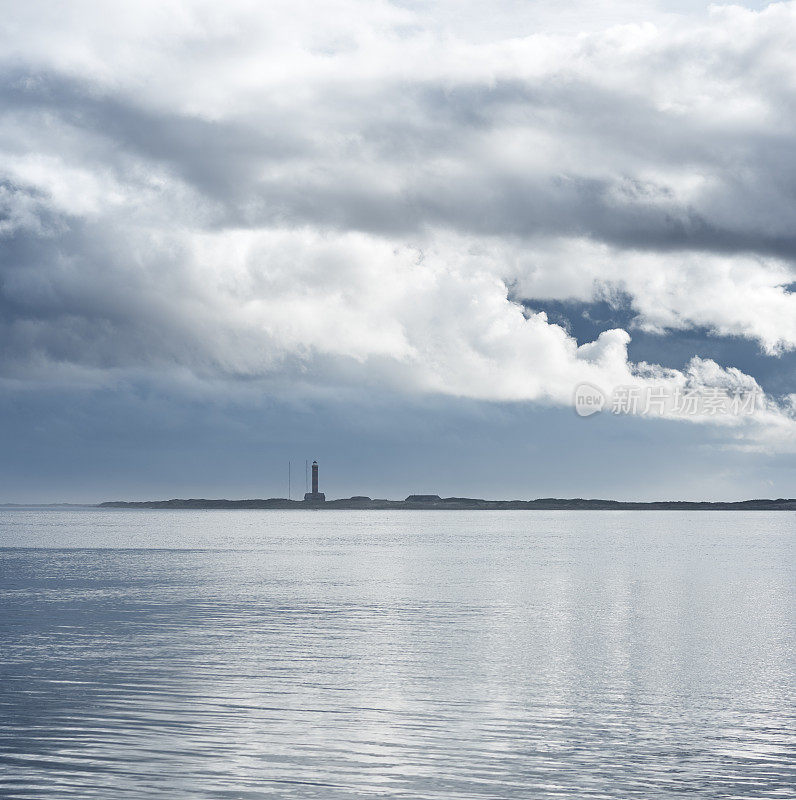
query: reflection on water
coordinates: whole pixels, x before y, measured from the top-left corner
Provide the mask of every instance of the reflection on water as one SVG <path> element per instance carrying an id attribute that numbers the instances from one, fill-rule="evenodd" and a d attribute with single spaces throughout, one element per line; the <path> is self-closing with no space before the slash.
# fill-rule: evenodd
<path id="1" fill-rule="evenodd" d="M 794 518 L 789 512 L 445 512 L 105 511 L 0 511 L 0 778 L 3 798 L 459 798 L 642 798 L 793 797 L 796 774 L 793 640 Z"/>

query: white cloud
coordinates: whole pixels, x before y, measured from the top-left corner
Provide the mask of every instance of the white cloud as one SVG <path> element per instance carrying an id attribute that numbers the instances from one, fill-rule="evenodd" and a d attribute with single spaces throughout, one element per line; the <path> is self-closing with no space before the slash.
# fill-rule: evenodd
<path id="1" fill-rule="evenodd" d="M 744 254 L 715 254 L 680 251 L 660 253 L 631 249 L 620 249 L 586 239 L 568 239 L 546 242 L 529 255 L 518 251 L 518 247 L 504 248 L 505 263 L 511 263 L 516 294 L 531 298 L 575 299 L 586 302 L 608 290 L 622 291 L 631 297 L 638 327 L 651 331 L 682 330 L 703 326 L 716 335 L 741 337 L 757 340 L 765 351 L 771 355 L 796 348 L 796 293 L 786 290 L 796 277 L 791 263 L 782 259 Z"/>

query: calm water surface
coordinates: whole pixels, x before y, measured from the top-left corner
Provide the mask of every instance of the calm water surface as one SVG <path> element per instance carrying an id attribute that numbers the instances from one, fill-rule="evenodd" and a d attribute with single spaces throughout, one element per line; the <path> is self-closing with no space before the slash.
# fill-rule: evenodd
<path id="1" fill-rule="evenodd" d="M 0 510 L 0 798 L 241 798 L 796 798 L 796 730 L 794 626 L 796 516 L 788 512 L 366 512 Z"/>

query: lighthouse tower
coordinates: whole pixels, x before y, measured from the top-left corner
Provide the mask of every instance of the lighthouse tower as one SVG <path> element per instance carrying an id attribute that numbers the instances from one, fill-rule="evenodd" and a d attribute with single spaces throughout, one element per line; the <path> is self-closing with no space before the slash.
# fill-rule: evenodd
<path id="1" fill-rule="evenodd" d="M 310 502 L 325 502 L 325 494 L 318 491 L 318 476 L 319 470 L 317 461 L 313 461 L 312 466 L 312 491 L 304 494 L 304 500 Z"/>

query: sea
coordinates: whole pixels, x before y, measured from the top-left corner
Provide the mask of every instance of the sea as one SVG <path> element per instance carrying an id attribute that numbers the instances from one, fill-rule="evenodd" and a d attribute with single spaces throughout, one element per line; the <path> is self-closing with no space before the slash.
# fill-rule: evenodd
<path id="1" fill-rule="evenodd" d="M 87 509 L 0 509 L 0 797 L 36 800 L 343 798 L 483 799 L 522 798 L 796 798 L 796 663 L 794 628 L 796 517 L 792 512 L 107 510 Z"/>

